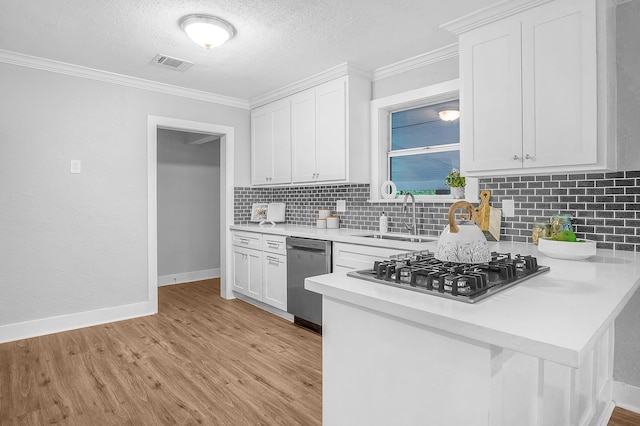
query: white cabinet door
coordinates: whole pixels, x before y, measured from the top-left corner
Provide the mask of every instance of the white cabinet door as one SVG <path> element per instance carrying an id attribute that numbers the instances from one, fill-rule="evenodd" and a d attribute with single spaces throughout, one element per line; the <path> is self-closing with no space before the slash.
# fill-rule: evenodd
<path id="1" fill-rule="evenodd" d="M 252 184 L 257 185 L 291 183 L 291 116 L 290 103 L 287 98 L 255 109 L 251 114 L 251 138 Z"/>
<path id="2" fill-rule="evenodd" d="M 316 157 L 316 181 L 323 181 L 342 180 L 346 179 L 346 157 L 347 151 L 346 128 L 346 77 L 344 77 L 319 86 L 316 90 L 316 143 L 315 147 Z M 367 157 L 362 161 L 370 161 Z"/>
<path id="3" fill-rule="evenodd" d="M 460 39 L 461 113 L 461 168 L 467 175 L 514 174 L 526 170 L 542 172 L 607 169 L 611 167 L 613 150 L 604 136 L 599 138 L 599 120 L 602 124 L 607 113 L 604 105 L 599 117 L 598 84 L 607 85 L 606 81 L 598 82 L 599 59 L 606 58 L 605 46 L 599 42 L 597 18 L 599 3 L 593 0 L 557 0 L 532 8 L 508 18 L 498 20 L 461 34 Z M 598 46 L 603 47 L 602 57 L 598 57 Z"/>
<path id="4" fill-rule="evenodd" d="M 265 252 L 263 259 L 263 272 L 264 294 L 263 301 L 268 304 L 280 309 L 286 312 L 287 306 L 287 260 L 286 256 Z"/>
<path id="5" fill-rule="evenodd" d="M 248 257 L 245 249 L 237 247 L 233 247 L 232 251 L 233 253 L 233 290 L 247 295 L 247 290 L 249 286 L 249 276 Z"/>
<path id="6" fill-rule="evenodd" d="M 521 50 L 520 21 L 516 19 L 499 21 L 460 36 L 460 72 L 462 87 L 460 96 L 461 112 L 461 169 L 466 172 L 521 167 L 522 141 L 521 68 Z"/>
<path id="7" fill-rule="evenodd" d="M 257 300 L 263 301 L 263 288 L 262 265 L 263 252 L 255 250 L 247 250 L 246 255 L 247 255 L 248 279 L 247 295 Z"/>
<path id="8" fill-rule="evenodd" d="M 271 153 L 273 166 L 271 184 L 291 183 L 291 114 L 290 101 L 287 99 L 274 103 L 272 111 L 272 130 L 273 140 Z"/>
<path id="9" fill-rule="evenodd" d="M 524 168 L 588 164 L 594 164 L 598 161 L 597 132 L 597 93 L 596 12 L 595 6 L 583 0 L 560 0 L 535 8 L 524 15 L 522 22 L 522 79 L 523 101 L 523 164 Z"/>
<path id="10" fill-rule="evenodd" d="M 233 290 L 249 296 L 258 300 L 262 300 L 262 252 L 257 250 L 247 249 L 248 248 L 234 246 L 232 249 L 233 255 Z"/>
<path id="11" fill-rule="evenodd" d="M 269 184 L 269 180 L 272 176 L 272 164 L 273 132 L 273 127 L 270 109 L 268 105 L 255 109 L 251 114 L 251 146 L 252 150 L 251 154 L 252 168 L 252 184 L 256 185 Z"/>
<path id="12" fill-rule="evenodd" d="M 293 96 L 291 100 L 292 158 L 292 182 L 310 182 L 314 180 L 316 175 L 316 98 L 315 89 L 310 89 Z"/>

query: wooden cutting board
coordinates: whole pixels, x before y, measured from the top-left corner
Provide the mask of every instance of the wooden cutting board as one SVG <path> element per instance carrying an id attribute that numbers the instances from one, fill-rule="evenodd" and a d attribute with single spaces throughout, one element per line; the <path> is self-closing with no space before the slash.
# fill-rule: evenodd
<path id="1" fill-rule="evenodd" d="M 476 222 L 485 235 L 488 241 L 499 241 L 500 237 L 501 215 L 501 210 L 490 206 L 489 202 L 491 195 L 490 191 L 486 190 L 483 190 L 480 195 L 481 202 L 478 208 L 476 208 Z"/>

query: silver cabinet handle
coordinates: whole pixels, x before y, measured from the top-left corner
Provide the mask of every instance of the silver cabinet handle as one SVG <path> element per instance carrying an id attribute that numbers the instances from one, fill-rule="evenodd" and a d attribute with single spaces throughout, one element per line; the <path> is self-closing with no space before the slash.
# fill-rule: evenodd
<path id="1" fill-rule="evenodd" d="M 521 158 L 517 155 L 514 155 L 513 158 L 513 160 L 518 160 Z"/>
<path id="2" fill-rule="evenodd" d="M 279 259 L 271 256 L 266 256 L 267 261 L 278 264 L 280 263 Z"/>
<path id="3" fill-rule="evenodd" d="M 525 159 L 530 160 L 528 159 L 533 159 L 533 157 L 528 154 L 526 154 L 525 157 Z"/>
<path id="4" fill-rule="evenodd" d="M 250 242 L 250 240 L 245 238 L 240 238 L 240 243 L 243 244 L 249 244 Z"/>

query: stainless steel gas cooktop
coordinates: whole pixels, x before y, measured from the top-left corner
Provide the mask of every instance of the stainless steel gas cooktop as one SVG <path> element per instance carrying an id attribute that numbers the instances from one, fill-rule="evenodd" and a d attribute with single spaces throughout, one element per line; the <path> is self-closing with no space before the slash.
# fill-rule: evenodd
<path id="1" fill-rule="evenodd" d="M 549 271 L 550 267 L 538 265 L 536 258 L 532 256 L 506 253 L 492 253 L 491 259 L 488 263 L 472 264 L 445 262 L 435 259 L 434 254 L 428 251 L 416 252 L 392 257 L 387 260 L 374 262 L 372 269 L 350 272 L 346 275 L 353 277 L 405 289 L 470 303 L 474 303 L 539 274 Z"/>

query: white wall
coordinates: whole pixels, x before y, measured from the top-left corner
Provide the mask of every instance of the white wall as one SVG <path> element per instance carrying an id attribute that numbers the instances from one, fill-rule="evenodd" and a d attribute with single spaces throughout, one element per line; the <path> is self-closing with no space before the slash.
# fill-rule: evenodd
<path id="1" fill-rule="evenodd" d="M 404 92 L 429 86 L 458 78 L 459 74 L 458 57 L 455 57 L 432 63 L 427 66 L 414 69 L 398 74 L 392 75 L 383 79 L 372 81 L 372 99 L 377 99 Z"/>
<path id="2" fill-rule="evenodd" d="M 640 0 L 635 0 L 617 7 L 617 68 L 618 102 L 617 110 L 618 120 L 618 160 L 622 170 L 640 170 L 640 50 L 637 45 L 640 38 Z M 615 333 L 616 337 L 615 348 L 614 379 L 640 388 L 640 292 L 636 292 L 616 322 Z"/>
<path id="3" fill-rule="evenodd" d="M 163 277 L 220 269 L 220 142 L 216 141 L 200 144 L 186 144 L 190 133 L 161 129 L 158 132 L 157 162 L 158 244 L 158 275 Z"/>
<path id="4" fill-rule="evenodd" d="M 618 169 L 623 170 L 640 170 L 640 116 L 638 112 L 640 108 L 640 51 L 637 44 L 640 39 L 640 28 L 638 24 L 640 20 L 640 0 L 635 0 L 618 6 L 616 12 L 617 17 L 616 21 L 617 83 L 619 89 L 617 95 L 617 127 L 618 149 Z"/>
<path id="5" fill-rule="evenodd" d="M 235 146 L 240 158 L 249 158 L 249 111 L 140 89 L 0 63 L 1 96 L 0 100 L 0 327 L 21 322 L 126 305 L 149 300 L 147 269 L 147 116 L 152 115 L 231 126 L 235 128 Z M 82 174 L 70 174 L 69 169 L 72 158 L 82 160 Z"/>

